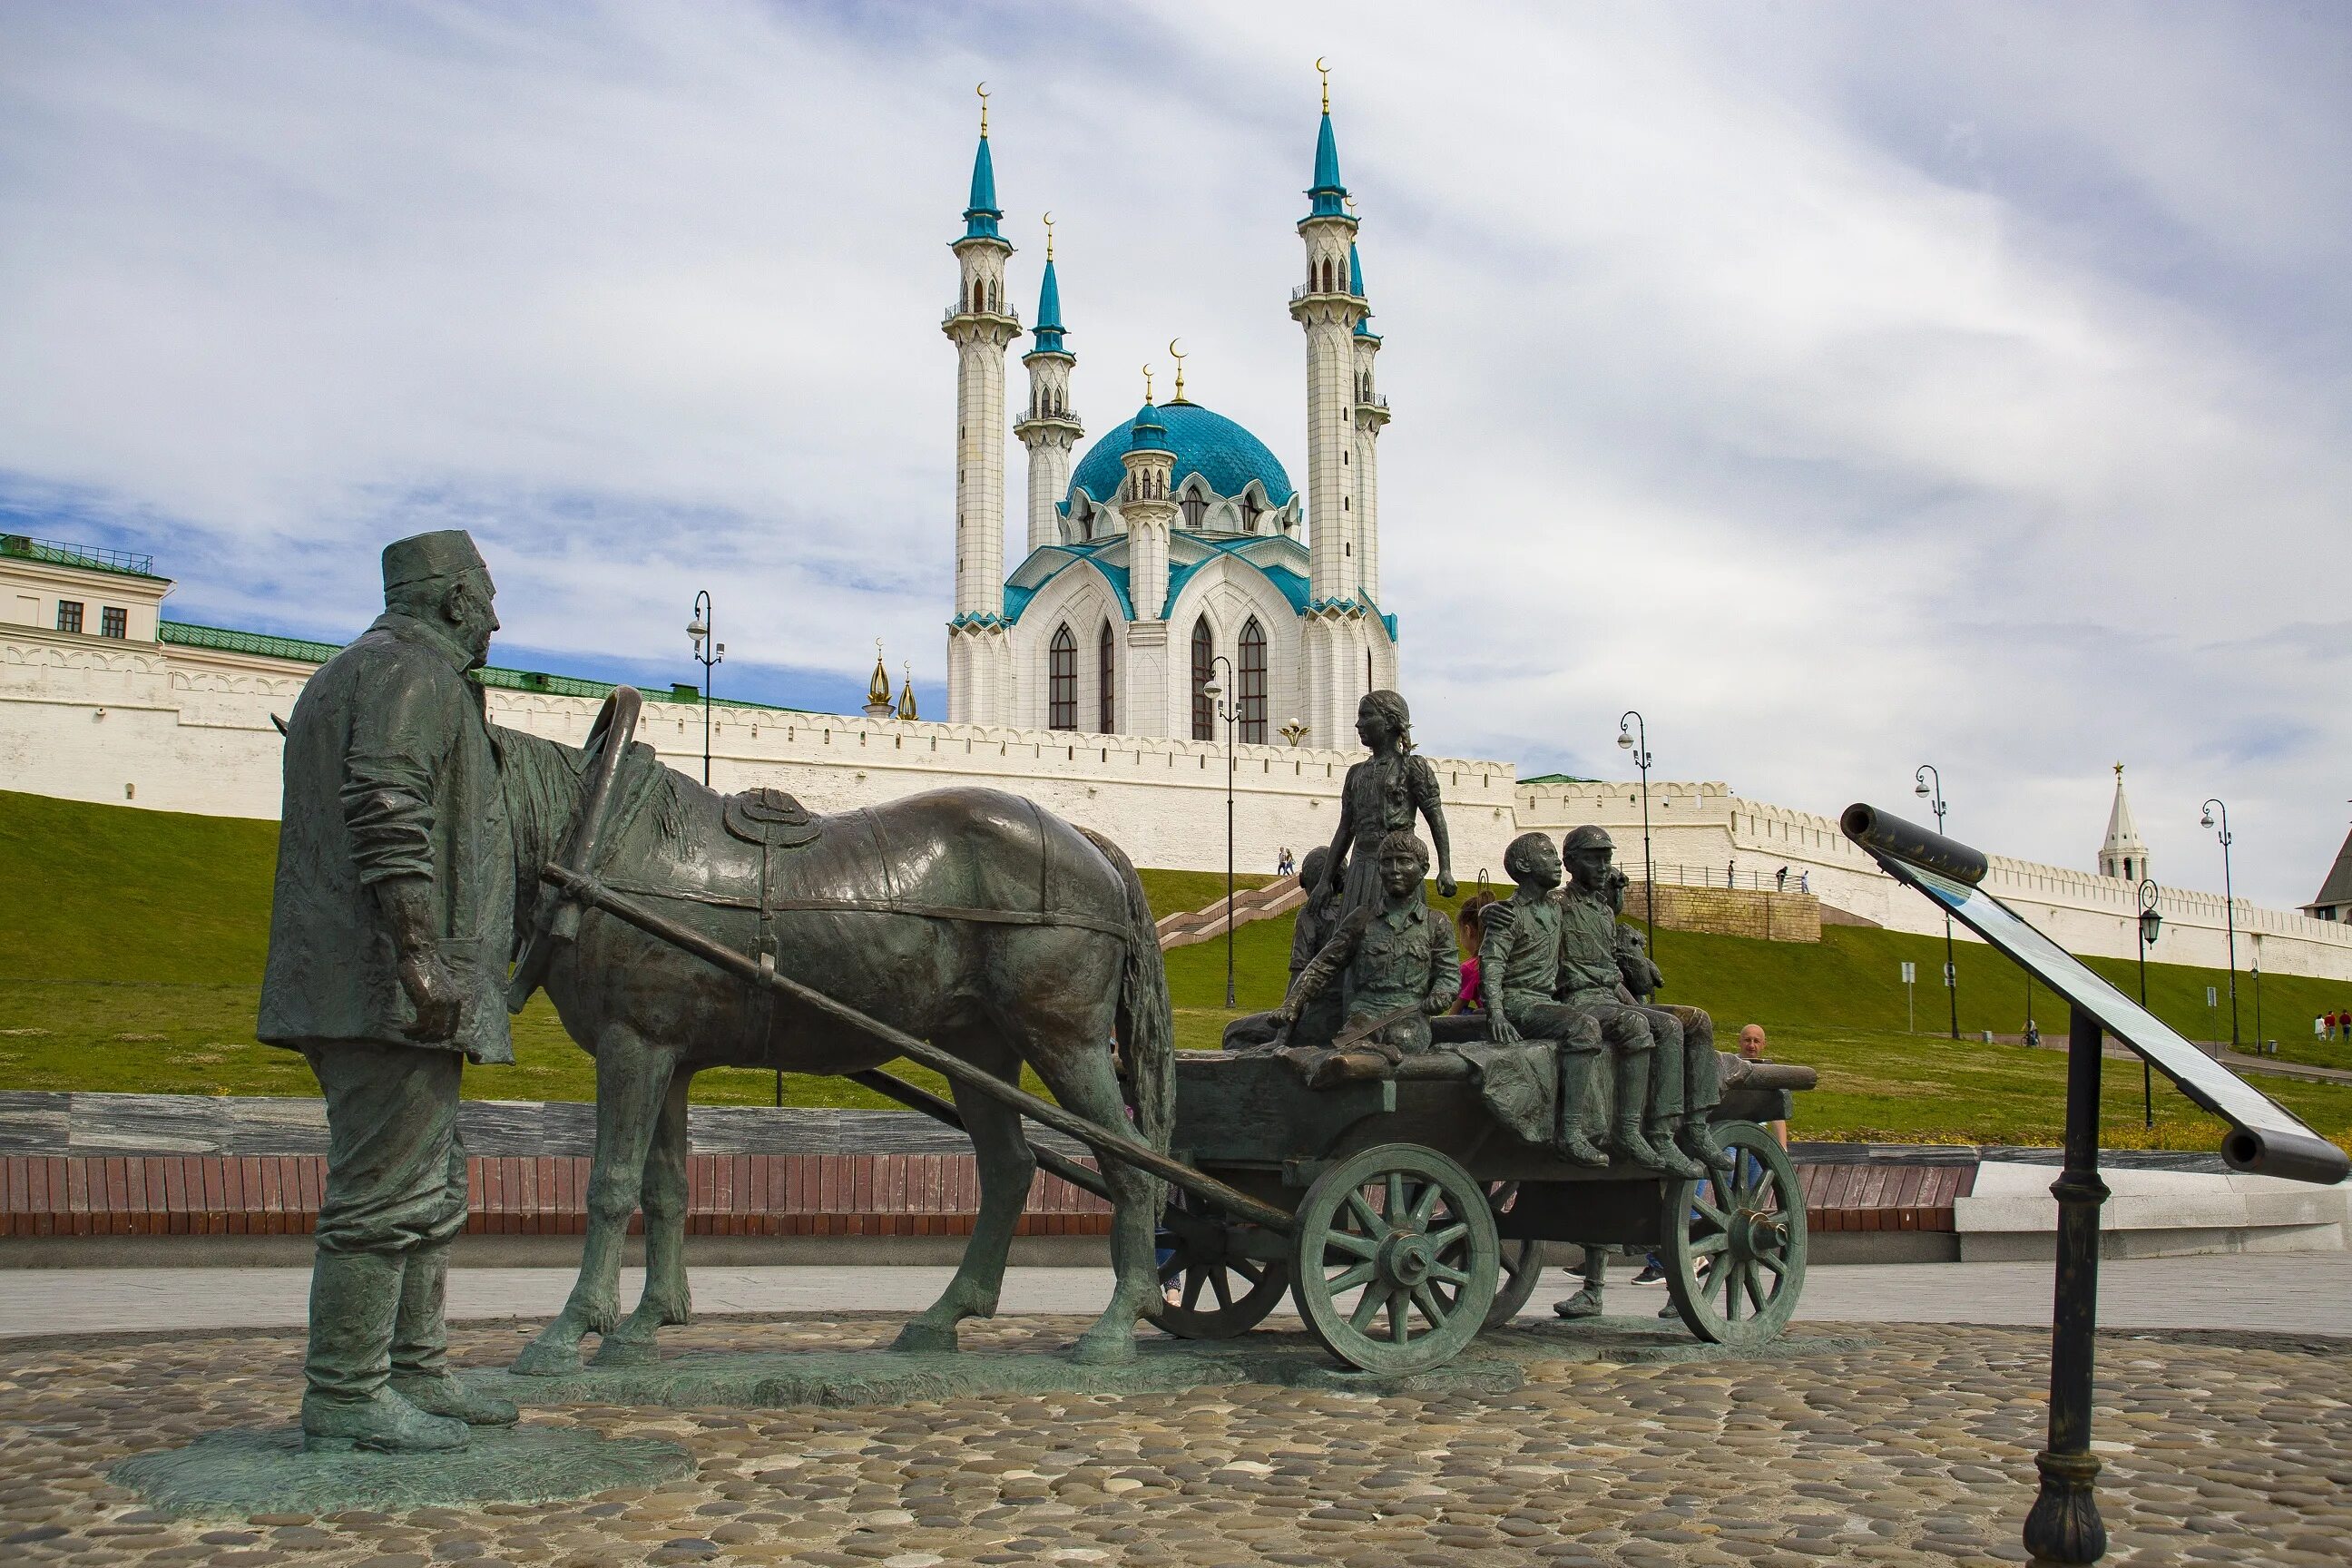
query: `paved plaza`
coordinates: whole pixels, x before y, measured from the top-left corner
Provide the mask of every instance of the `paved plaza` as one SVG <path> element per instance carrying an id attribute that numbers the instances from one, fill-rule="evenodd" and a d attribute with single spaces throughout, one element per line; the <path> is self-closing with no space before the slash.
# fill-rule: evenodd
<path id="1" fill-rule="evenodd" d="M 1514 1372 L 1485 1390 L 1460 1381 L 1403 1394 L 1253 1384 L 1172 1392 L 945 1398 L 886 1409 L 665 1410 L 580 1403 L 533 1407 L 530 1422 L 683 1444 L 697 1466 L 691 1477 L 571 1502 L 181 1521 L 150 1510 L 105 1478 L 117 1460 L 227 1426 L 282 1426 L 299 1393 L 300 1269 L 0 1272 L 0 1560 L 13 1563 L 427 1568 L 427 1564 L 803 1563 L 817 1568 L 928 1568 L 971 1563 L 1470 1568 L 1475 1564 L 2013 1563 L 2044 1417 L 2048 1266 L 2007 1264 L 1822 1268 L 1812 1278 L 1806 1321 L 1767 1354 L 1681 1360 L 1688 1339 L 1647 1319 L 1664 1293 L 1623 1284 L 1611 1304 L 1637 1314 L 1599 1331 L 1549 1321 L 1548 1287 L 1519 1327 L 1482 1339 L 1464 1360 Z M 2115 1563 L 2342 1563 L 2352 1531 L 2352 1340 L 2342 1339 L 2352 1268 L 2341 1255 L 2112 1264 L 2095 1427 Z M 940 1270 L 698 1269 L 698 1325 L 667 1333 L 672 1352 L 882 1347 Z M 543 1315 L 569 1284 L 564 1270 L 461 1270 L 453 1286 L 457 1356 L 470 1366 L 500 1365 Z M 1070 1342 L 1105 1284 L 1091 1269 L 1017 1272 L 1003 1319 L 966 1329 L 971 1350 L 1050 1352 Z M 1253 1338 L 1296 1340 L 1278 1317 Z"/>
<path id="2" fill-rule="evenodd" d="M 83 1333 L 294 1327 L 305 1322 L 307 1268 L 0 1269 L 0 1339 L 54 1333 L 68 1325 Z M 2113 1260 L 2101 1265 L 2101 1324 L 2110 1328 L 2207 1328 L 2352 1335 L 2352 1252 Z M 1810 1272 L 1798 1316 L 1807 1321 L 1961 1322 L 2032 1326 L 2050 1322 L 2053 1271 L 2047 1262 L 1819 1266 Z M 707 1314 L 917 1310 L 935 1300 L 952 1271 L 943 1267 L 698 1268 L 690 1271 L 697 1310 Z M 550 1317 L 561 1309 L 573 1276 L 570 1268 L 468 1268 L 461 1264 L 449 1278 L 449 1312 L 453 1321 Z M 1096 1312 L 1112 1291 L 1108 1269 L 1037 1268 L 1011 1270 L 1003 1305 L 1011 1313 Z M 1612 1276 L 1610 1308 L 1628 1313 L 1664 1304 L 1664 1288 L 1631 1286 L 1632 1264 L 1622 1264 Z M 1529 1317 L 1548 1316 L 1551 1300 L 1577 1288 L 1568 1272 L 1553 1270 L 1527 1309 Z M 641 1285 L 641 1272 L 624 1270 L 622 1300 L 633 1303 Z"/>

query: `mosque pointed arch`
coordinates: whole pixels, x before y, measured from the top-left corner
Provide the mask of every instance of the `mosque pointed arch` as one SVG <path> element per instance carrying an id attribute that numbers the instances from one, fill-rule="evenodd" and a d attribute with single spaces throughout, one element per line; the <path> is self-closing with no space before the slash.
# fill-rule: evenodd
<path id="1" fill-rule="evenodd" d="M 1055 730 L 1076 730 L 1076 642 L 1067 622 L 1058 624 L 1048 646 L 1048 728 Z"/>

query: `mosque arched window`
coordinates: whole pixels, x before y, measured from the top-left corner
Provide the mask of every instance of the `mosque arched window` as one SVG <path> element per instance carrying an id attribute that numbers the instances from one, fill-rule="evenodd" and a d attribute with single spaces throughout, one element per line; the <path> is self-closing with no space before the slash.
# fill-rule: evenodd
<path id="1" fill-rule="evenodd" d="M 975 279 L 972 285 L 971 310 L 975 313 L 981 313 L 984 308 L 984 300 L 983 284 L 981 279 Z"/>
<path id="2" fill-rule="evenodd" d="M 1254 616 L 1247 621 L 1240 635 L 1239 696 L 1239 738 L 1242 742 L 1264 744 L 1267 740 L 1267 694 L 1268 674 L 1266 637 L 1258 620 Z"/>
<path id="3" fill-rule="evenodd" d="M 1098 731 L 1107 734 L 1116 733 L 1116 640 L 1111 624 L 1107 618 L 1101 625 L 1098 637 Z"/>
<path id="4" fill-rule="evenodd" d="M 1066 623 L 1058 626 L 1049 644 L 1049 700 L 1048 727 L 1055 730 L 1075 730 L 1076 726 L 1076 644 Z"/>
<path id="5" fill-rule="evenodd" d="M 1214 639 L 1204 615 L 1197 619 L 1191 638 L 1192 738 L 1202 741 L 1214 740 L 1215 704 L 1205 690 L 1213 677 Z"/>
<path id="6" fill-rule="evenodd" d="M 1257 532 L 1257 524 L 1263 510 L 1255 494 L 1245 494 L 1239 502 L 1244 532 Z"/>
<path id="7" fill-rule="evenodd" d="M 1207 499 L 1196 485 L 1185 493 L 1181 505 L 1183 526 L 1188 529 L 1197 531 L 1202 528 L 1208 506 Z"/>

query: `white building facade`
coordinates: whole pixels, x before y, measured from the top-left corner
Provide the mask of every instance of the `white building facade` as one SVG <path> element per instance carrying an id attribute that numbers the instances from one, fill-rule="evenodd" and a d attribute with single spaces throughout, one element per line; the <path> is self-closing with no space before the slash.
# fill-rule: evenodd
<path id="1" fill-rule="evenodd" d="M 1098 735 L 1221 739 L 1223 721 L 1207 688 L 1218 686 L 1242 742 L 1265 744 L 1286 735 L 1319 746 L 1351 746 L 1356 704 L 1366 692 L 1398 683 L 1397 621 L 1380 608 L 1376 440 L 1390 414 L 1373 379 L 1380 338 L 1370 331 L 1353 215 L 1341 176 L 1326 96 L 1308 214 L 1298 222 L 1307 271 L 1288 307 L 1306 334 L 1307 489 L 1302 496 L 1269 447 L 1245 428 L 1186 397 L 1180 361 L 1172 397 L 1118 421 L 1080 454 L 1085 429 L 1072 398 L 1075 368 L 1050 234 L 1030 353 L 1026 409 L 1010 428 L 1026 452 L 1025 557 L 1004 574 L 1005 353 L 1021 326 L 1002 299 L 1006 258 L 985 116 L 958 255 L 960 292 L 942 326 L 958 351 L 955 612 L 948 631 L 949 721 Z"/>

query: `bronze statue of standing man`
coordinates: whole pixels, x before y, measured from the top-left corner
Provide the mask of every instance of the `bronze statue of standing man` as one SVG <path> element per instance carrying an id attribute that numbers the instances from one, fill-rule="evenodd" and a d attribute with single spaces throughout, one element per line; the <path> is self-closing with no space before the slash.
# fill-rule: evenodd
<path id="1" fill-rule="evenodd" d="M 513 1060 L 502 991 L 513 931 L 513 858 L 494 738 L 472 670 L 483 665 L 497 621 L 488 572 L 467 532 L 448 530 L 394 542 L 382 554 L 386 612 L 308 681 L 286 729 L 281 835 L 257 1037 L 303 1053 L 325 1094 L 329 1129 L 328 1178 L 318 1220 L 301 1420 L 306 1447 L 427 1451 L 464 1447 L 469 1424 L 513 1423 L 514 1405 L 467 1392 L 447 1371 L 444 1301 L 449 1247 L 467 1218 L 466 1166 L 456 1123 L 463 1064 Z"/>
<path id="2" fill-rule="evenodd" d="M 1349 768 L 1343 784 L 1339 818 L 1319 890 L 1340 889 L 1340 918 L 1360 909 L 1379 909 L 1383 902 L 1379 863 L 1382 844 L 1391 833 L 1412 833 L 1417 813 L 1426 823 L 1435 854 L 1439 896 L 1451 899 L 1457 889 L 1450 865 L 1450 845 L 1434 769 L 1412 751 L 1409 710 L 1400 692 L 1385 689 L 1370 692 L 1360 702 L 1356 730 L 1372 755 Z"/>

